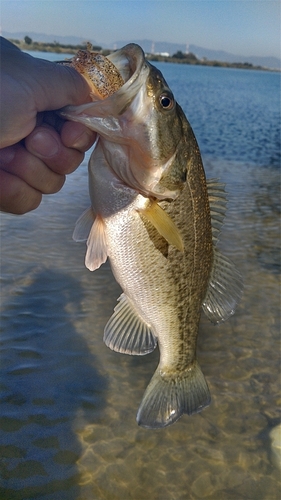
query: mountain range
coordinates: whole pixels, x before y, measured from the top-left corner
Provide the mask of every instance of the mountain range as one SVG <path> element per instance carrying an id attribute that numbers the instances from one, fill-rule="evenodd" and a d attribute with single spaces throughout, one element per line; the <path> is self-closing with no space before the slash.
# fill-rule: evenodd
<path id="1" fill-rule="evenodd" d="M 119 48 L 131 42 L 139 44 L 146 53 L 168 53 L 172 55 L 178 51 L 186 52 L 187 51 L 194 53 L 199 60 L 205 58 L 212 61 L 216 61 L 234 63 L 250 63 L 256 66 L 260 66 L 273 69 L 281 69 L 281 61 L 278 57 L 262 56 L 246 56 L 234 54 L 221 50 L 214 50 L 205 48 L 191 44 L 188 47 L 184 44 L 156 41 L 144 39 L 142 40 L 121 40 L 109 43 L 107 42 L 102 42 L 92 39 L 86 39 L 82 37 L 72 36 L 49 35 L 42 33 L 31 32 L 27 33 L 23 32 L 7 32 L 3 31 L 2 34 L 5 38 L 23 40 L 27 34 L 33 41 L 49 43 L 57 42 L 63 44 L 68 44 L 77 45 L 87 41 L 91 42 L 94 45 L 98 45 L 103 48 L 114 49 Z"/>
<path id="2" fill-rule="evenodd" d="M 256 66 L 261 66 L 266 68 L 277 69 L 281 69 L 281 60 L 275 57 L 250 56 L 246 56 L 234 54 L 221 50 L 214 50 L 205 48 L 191 44 L 187 47 L 186 44 L 181 44 L 166 42 L 155 42 L 151 40 L 131 40 L 131 42 L 137 43 L 142 47 L 145 52 L 152 52 L 157 53 L 166 52 L 172 55 L 179 50 L 185 53 L 187 50 L 195 55 L 199 59 L 205 58 L 211 61 L 216 61 L 232 63 L 250 63 Z M 115 42 L 115 46 L 118 48 L 129 42 L 124 40 L 123 40 Z"/>

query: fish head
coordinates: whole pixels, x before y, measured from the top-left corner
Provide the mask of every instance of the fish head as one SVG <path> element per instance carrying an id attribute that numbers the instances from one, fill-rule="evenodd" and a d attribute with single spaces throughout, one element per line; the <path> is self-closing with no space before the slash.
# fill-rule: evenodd
<path id="1" fill-rule="evenodd" d="M 150 183 L 151 192 L 157 199 L 170 198 L 175 199 L 182 189 L 186 180 L 189 151 L 187 142 L 187 138 L 190 127 L 182 110 L 178 104 L 172 92 L 160 71 L 149 63 L 150 69 L 146 84 L 146 98 L 147 114 L 150 118 L 148 123 L 144 120 L 145 127 L 143 141 L 141 145 L 142 150 L 148 149 L 147 154 L 151 157 L 147 164 L 150 174 Z M 145 143 L 147 136 L 149 136 L 149 141 Z"/>
<path id="2" fill-rule="evenodd" d="M 70 106 L 63 109 L 61 114 L 66 118 L 78 121 L 99 133 L 105 157 L 115 174 L 124 184 L 146 196 L 159 199 L 176 198 L 183 187 L 186 179 L 187 156 L 185 132 L 187 120 L 182 112 L 161 72 L 146 60 L 143 50 L 137 44 L 129 44 L 107 57 L 122 76 L 124 83 L 116 92 L 103 100 L 97 99 L 93 102 L 78 107 Z"/>

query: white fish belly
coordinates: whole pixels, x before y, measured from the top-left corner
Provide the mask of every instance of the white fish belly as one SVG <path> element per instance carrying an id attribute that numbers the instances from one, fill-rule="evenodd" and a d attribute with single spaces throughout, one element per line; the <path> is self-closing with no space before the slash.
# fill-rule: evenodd
<path id="1" fill-rule="evenodd" d="M 167 365 L 172 365 L 177 362 L 177 350 L 178 338 L 177 334 L 180 330 L 180 322 L 177 314 L 178 294 L 177 286 L 171 279 L 169 268 L 170 264 L 167 255 L 167 244 L 154 228 L 150 227 L 150 231 L 154 233 L 153 241 L 149 234 L 147 225 L 138 211 L 147 200 L 139 194 L 131 205 L 106 219 L 106 237 L 108 249 L 108 254 L 114 275 L 126 295 L 131 299 L 140 315 L 152 328 L 158 340 L 161 353 L 161 359 L 160 364 Z"/>

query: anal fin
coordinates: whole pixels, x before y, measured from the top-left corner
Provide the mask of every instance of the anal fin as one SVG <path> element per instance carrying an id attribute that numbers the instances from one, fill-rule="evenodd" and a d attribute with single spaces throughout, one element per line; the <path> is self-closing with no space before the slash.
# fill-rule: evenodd
<path id="1" fill-rule="evenodd" d="M 124 354 L 137 355 L 144 355 L 153 351 L 157 345 L 157 340 L 148 324 L 144 321 L 136 310 L 129 298 L 125 294 L 121 294 L 118 300 L 118 303 L 114 310 L 114 312 L 105 327 L 104 334 L 104 342 L 110 349 Z"/>

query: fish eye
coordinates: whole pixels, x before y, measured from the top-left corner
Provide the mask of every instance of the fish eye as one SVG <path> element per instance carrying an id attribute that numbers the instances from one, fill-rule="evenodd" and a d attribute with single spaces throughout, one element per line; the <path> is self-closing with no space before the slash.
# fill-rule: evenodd
<path id="1" fill-rule="evenodd" d="M 161 105 L 163 109 L 168 110 L 172 109 L 174 105 L 174 98 L 172 94 L 164 93 L 166 94 L 161 94 L 159 100 Z"/>

